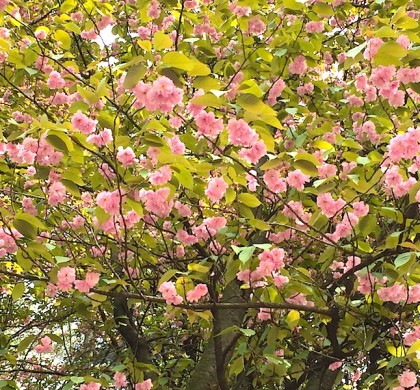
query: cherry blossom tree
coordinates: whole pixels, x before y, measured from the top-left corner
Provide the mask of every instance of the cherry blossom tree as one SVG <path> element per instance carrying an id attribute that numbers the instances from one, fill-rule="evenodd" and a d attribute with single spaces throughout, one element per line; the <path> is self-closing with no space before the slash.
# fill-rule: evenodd
<path id="1" fill-rule="evenodd" d="M 420 360 L 420 221 L 420 130 L 418 126 L 420 97 L 420 1 L 399 0 L 271 0 L 0 0 L 0 123 L 0 389 L 184 389 L 188 390 L 303 389 L 417 389 Z"/>

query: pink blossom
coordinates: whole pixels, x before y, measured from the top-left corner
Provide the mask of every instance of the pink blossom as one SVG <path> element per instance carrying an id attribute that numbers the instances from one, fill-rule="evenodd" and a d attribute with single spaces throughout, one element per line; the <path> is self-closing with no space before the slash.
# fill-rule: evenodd
<path id="1" fill-rule="evenodd" d="M 162 283 L 158 290 L 162 295 L 168 305 L 176 305 L 181 304 L 183 300 L 181 296 L 178 295 L 175 288 L 175 284 L 172 282 L 165 282 L 163 283 Z"/>
<path id="2" fill-rule="evenodd" d="M 131 147 L 126 147 L 125 149 L 121 146 L 118 147 L 117 157 L 118 161 L 120 161 L 123 167 L 127 168 L 128 166 L 133 165 L 136 161 L 135 155 L 134 152 Z"/>
<path id="3" fill-rule="evenodd" d="M 150 390 L 154 387 L 153 386 L 151 379 L 148 379 L 144 381 L 135 385 L 135 390 Z"/>
<path id="4" fill-rule="evenodd" d="M 306 60 L 304 56 L 302 55 L 300 55 L 295 58 L 295 59 L 289 66 L 289 73 L 301 75 L 302 74 L 306 71 L 307 67 Z"/>
<path id="5" fill-rule="evenodd" d="M 168 143 L 170 147 L 173 154 L 179 155 L 183 155 L 185 152 L 185 146 L 183 142 L 181 142 L 178 136 L 171 137 L 173 138 L 168 139 Z"/>
<path id="6" fill-rule="evenodd" d="M 79 131 L 86 135 L 90 134 L 94 132 L 95 132 L 97 121 L 89 118 L 85 115 L 79 110 L 72 116 L 71 122 L 74 129 Z"/>
<path id="7" fill-rule="evenodd" d="M 229 134 L 229 142 L 236 146 L 242 146 L 246 147 L 251 146 L 255 143 L 258 138 L 257 133 L 242 119 L 237 120 L 235 119 L 229 119 L 227 127 Z"/>
<path id="8" fill-rule="evenodd" d="M 208 292 L 208 290 L 207 285 L 203 284 L 199 284 L 192 290 L 187 292 L 187 296 L 186 297 L 188 302 L 198 302 L 200 298 L 201 298 L 207 294 Z"/>
<path id="9" fill-rule="evenodd" d="M 170 194 L 170 189 L 166 187 L 162 187 L 156 191 L 147 191 L 143 189 L 139 192 L 140 198 L 144 203 L 146 210 L 153 213 L 158 216 L 162 218 L 166 218 L 170 213 L 172 209 L 173 205 L 173 200 L 168 199 Z"/>
<path id="10" fill-rule="evenodd" d="M 379 38 L 371 38 L 367 43 L 367 45 L 363 55 L 365 59 L 369 60 L 373 59 L 384 42 Z"/>
<path id="11" fill-rule="evenodd" d="M 125 387 L 127 384 L 126 376 L 124 373 L 120 372 L 116 372 L 114 375 L 113 380 L 114 378 L 114 386 L 117 387 Z"/>
<path id="12" fill-rule="evenodd" d="M 274 169 L 270 169 L 265 172 L 263 176 L 264 183 L 266 184 L 268 189 L 271 191 L 278 193 L 285 192 L 287 188 L 285 179 L 280 177 L 280 175 L 279 171 Z"/>
<path id="13" fill-rule="evenodd" d="M 260 308 L 259 312 L 257 316 L 258 320 L 263 321 L 267 321 L 271 320 L 271 310 L 267 308 Z"/>
<path id="14" fill-rule="evenodd" d="M 4 11 L 9 3 L 10 0 L 0 0 L 0 12 Z"/>
<path id="15" fill-rule="evenodd" d="M 335 176 L 337 172 L 337 168 L 335 165 L 331 164 L 324 164 L 318 167 L 318 169 L 319 177 L 322 179 Z"/>
<path id="16" fill-rule="evenodd" d="M 352 205 L 355 215 L 359 217 L 362 217 L 368 214 L 369 210 L 369 205 L 367 205 L 362 201 L 358 202 L 356 202 Z"/>
<path id="17" fill-rule="evenodd" d="M 148 111 L 154 111 L 159 110 L 165 113 L 169 113 L 173 111 L 175 106 L 180 104 L 182 100 L 183 94 L 183 90 L 175 86 L 172 80 L 165 76 L 161 76 L 156 80 L 153 83 L 152 87 L 147 87 L 147 92 L 145 98 L 145 105 Z"/>
<path id="18" fill-rule="evenodd" d="M 213 111 L 209 112 L 203 111 L 198 115 L 196 116 L 195 121 L 198 127 L 198 134 L 202 134 L 207 136 L 211 138 L 215 138 L 223 129 L 223 123 L 222 119 L 216 119 Z"/>
<path id="19" fill-rule="evenodd" d="M 82 37 L 80 38 L 86 39 L 92 41 L 93 41 L 98 38 L 98 34 L 96 32 L 94 28 L 91 29 L 87 31 L 86 30 L 81 32 L 80 36 Z"/>
<path id="20" fill-rule="evenodd" d="M 149 4 L 147 10 L 147 15 L 152 18 L 155 19 L 159 18 L 161 12 L 160 5 L 159 1 L 155 0 L 152 0 Z M 138 390 L 137 388 L 136 390 Z"/>
<path id="21" fill-rule="evenodd" d="M 171 166 L 166 165 L 164 166 L 163 166 L 153 173 L 149 173 L 149 180 L 151 184 L 156 186 L 159 185 L 163 185 L 170 181 L 172 177 L 172 171 L 170 167 Z"/>
<path id="22" fill-rule="evenodd" d="M 259 35 L 264 33 L 266 29 L 266 24 L 258 17 L 256 16 L 248 20 L 248 32 L 254 35 Z"/>
<path id="23" fill-rule="evenodd" d="M 46 336 L 42 338 L 41 339 L 40 341 L 41 343 L 35 346 L 35 351 L 39 353 L 49 353 L 53 351 L 52 340 L 47 336 Z"/>
<path id="24" fill-rule="evenodd" d="M 266 153 L 267 152 L 265 144 L 263 141 L 258 141 L 253 144 L 250 148 L 243 148 L 238 152 L 239 156 L 248 162 L 252 164 L 256 164 Z"/>
<path id="25" fill-rule="evenodd" d="M 56 182 L 52 183 L 49 188 L 48 191 L 48 204 L 52 206 L 55 206 L 59 204 L 64 202 L 66 195 L 66 189 L 64 185 L 60 182 L 56 181 Z"/>
<path id="26" fill-rule="evenodd" d="M 47 82 L 47 86 L 52 89 L 60 89 L 64 87 L 65 85 L 65 81 L 62 77 L 59 72 L 55 71 L 52 71 L 49 76 L 49 78 Z"/>
<path id="27" fill-rule="evenodd" d="M 99 148 L 104 146 L 107 145 L 113 141 L 113 137 L 112 132 L 110 129 L 105 129 L 102 131 L 98 133 L 100 134 L 92 134 L 87 137 L 86 141 L 93 144 Z"/>
<path id="28" fill-rule="evenodd" d="M 118 190 L 116 190 L 112 192 L 103 191 L 98 194 L 96 198 L 96 203 L 97 201 L 98 206 L 105 210 L 108 214 L 113 215 L 119 214 L 121 198 L 120 194 Z"/>
<path id="29" fill-rule="evenodd" d="M 60 269 L 57 273 L 57 288 L 63 291 L 68 291 L 71 289 L 76 277 L 74 268 L 68 266 Z"/>
<path id="30" fill-rule="evenodd" d="M 282 93 L 286 86 L 285 82 L 281 79 L 278 79 L 278 80 L 274 82 L 269 91 L 269 94 L 267 100 L 268 104 L 272 106 L 276 103 L 277 99 Z"/>
<path id="31" fill-rule="evenodd" d="M 322 33 L 320 32 L 324 31 L 324 25 L 322 21 L 311 21 L 305 24 L 305 31 L 308 33 Z"/>
<path id="32" fill-rule="evenodd" d="M 223 178 L 215 177 L 217 178 L 212 178 L 209 182 L 205 191 L 206 196 L 214 203 L 218 203 L 223 197 L 228 187 L 228 185 L 224 180 Z"/>
<path id="33" fill-rule="evenodd" d="M 298 169 L 295 170 L 290 172 L 289 172 L 286 179 L 287 183 L 301 192 L 304 188 L 304 184 L 310 181 L 310 177 L 304 174 Z"/>
<path id="34" fill-rule="evenodd" d="M 334 371 L 341 367 L 343 363 L 342 361 L 336 361 L 338 362 L 334 362 L 330 364 L 328 368 L 332 371 Z"/>
<path id="35" fill-rule="evenodd" d="M 397 304 L 401 302 L 402 301 L 406 301 L 407 299 L 407 291 L 405 286 L 400 284 L 394 284 L 393 286 L 380 288 L 377 293 L 379 298 L 383 301 L 385 302 L 389 301 L 394 303 Z"/>
<path id="36" fill-rule="evenodd" d="M 405 388 L 407 388 L 415 386 L 417 384 L 417 380 L 416 373 L 412 371 L 406 370 L 398 377 L 398 380 L 401 386 Z"/>
<path id="37" fill-rule="evenodd" d="M 403 48 L 407 50 L 409 48 L 410 44 L 411 43 L 409 38 L 405 35 L 404 34 L 400 34 L 397 39 L 396 42 L 402 46 Z"/>

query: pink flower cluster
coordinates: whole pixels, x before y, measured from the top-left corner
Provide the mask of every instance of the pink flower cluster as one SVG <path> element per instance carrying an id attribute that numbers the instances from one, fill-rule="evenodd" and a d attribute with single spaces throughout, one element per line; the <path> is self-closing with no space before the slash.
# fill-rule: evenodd
<path id="1" fill-rule="evenodd" d="M 156 186 L 159 185 L 163 185 L 170 181 L 172 177 L 172 171 L 169 165 L 165 165 L 160 168 L 156 171 L 152 173 L 149 173 L 149 180 L 151 184 Z"/>
<path id="2" fill-rule="evenodd" d="M 59 181 L 55 181 L 49 186 L 48 193 L 48 204 L 52 206 L 55 206 L 61 203 L 63 203 L 66 197 L 66 189 L 64 185 L 60 182 Z"/>
<path id="3" fill-rule="evenodd" d="M 337 224 L 334 233 L 327 233 L 326 236 L 330 241 L 336 242 L 345 237 L 349 236 L 359 221 L 358 216 L 354 213 L 349 212 L 345 214 L 341 221 Z"/>
<path id="4" fill-rule="evenodd" d="M 74 281 L 75 283 L 76 278 L 75 269 L 71 267 L 67 266 L 60 269 L 57 274 L 57 288 L 63 291 L 69 291 L 73 286 Z"/>
<path id="5" fill-rule="evenodd" d="M 307 70 L 307 66 L 305 57 L 302 55 L 298 55 L 292 63 L 291 62 L 288 68 L 289 72 L 289 73 L 294 74 L 301 75 Z"/>
<path id="6" fill-rule="evenodd" d="M 205 240 L 216 235 L 218 231 L 226 226 L 227 222 L 226 218 L 222 217 L 213 217 L 209 218 L 205 218 L 201 224 L 193 228 L 193 232 L 195 236 L 199 239 L 203 239 Z"/>
<path id="7" fill-rule="evenodd" d="M 347 272 L 353 268 L 361 263 L 361 259 L 359 257 L 355 256 L 349 256 L 345 264 L 343 261 L 333 261 L 333 262 L 330 267 L 334 271 L 333 275 L 336 279 L 340 277 Z"/>
<path id="8" fill-rule="evenodd" d="M 218 203 L 223 197 L 228 187 L 228 185 L 224 180 L 223 178 L 215 177 L 217 178 L 212 178 L 209 182 L 205 191 L 206 196 L 214 203 Z"/>
<path id="9" fill-rule="evenodd" d="M 288 278 L 283 277 L 276 272 L 284 267 L 285 253 L 283 249 L 279 248 L 275 248 L 271 250 L 265 250 L 258 256 L 259 264 L 254 271 L 248 270 L 243 270 L 238 272 L 236 276 L 238 280 L 248 283 L 254 286 L 259 286 L 260 283 L 255 284 L 251 282 L 254 282 L 260 280 L 268 276 L 272 276 L 275 280 L 276 286 L 278 282 L 278 287 L 280 287 L 288 281 Z"/>
<path id="10" fill-rule="evenodd" d="M 89 118 L 79 110 L 72 116 L 71 122 L 72 126 L 75 130 L 79 131 L 83 134 L 88 135 L 95 132 L 97 123 L 97 121 Z"/>
<path id="11" fill-rule="evenodd" d="M 407 194 L 413 185 L 417 182 L 414 177 L 410 177 L 406 180 L 403 180 L 403 178 L 399 172 L 398 166 L 390 166 L 385 173 L 385 187 L 387 193 L 390 194 L 392 193 L 397 199 Z"/>
<path id="12" fill-rule="evenodd" d="M 113 141 L 113 137 L 112 132 L 110 129 L 105 129 L 97 134 L 92 134 L 87 137 L 86 141 L 93 144 L 99 148 L 100 148 L 107 145 Z"/>
<path id="13" fill-rule="evenodd" d="M 170 79 L 165 76 L 161 76 L 150 85 L 146 84 L 141 81 L 137 84 L 133 90 L 132 90 L 136 98 L 134 105 L 135 108 L 141 108 L 145 107 L 148 111 L 153 112 L 159 110 L 165 113 L 169 113 L 173 111 L 175 106 L 181 104 L 183 96 L 183 90 L 175 86 L 171 79 Z"/>
<path id="14" fill-rule="evenodd" d="M 399 384 L 404 388 L 409 388 L 415 386 L 417 383 L 417 377 L 415 372 L 407 370 L 405 370 L 398 378 Z"/>
<path id="15" fill-rule="evenodd" d="M 324 23 L 321 21 L 311 21 L 305 24 L 305 31 L 308 33 L 320 33 L 324 31 Z"/>
<path id="16" fill-rule="evenodd" d="M 409 346 L 411 346 L 415 342 L 420 339 L 420 326 L 415 326 L 413 330 L 404 335 L 404 345 Z"/>
<path id="17" fill-rule="evenodd" d="M 135 386 L 135 390 L 150 390 L 154 387 L 153 386 L 151 379 L 148 379 L 136 384 Z"/>
<path id="18" fill-rule="evenodd" d="M 145 209 L 150 212 L 162 218 L 168 217 L 173 207 L 174 203 L 172 199 L 168 200 L 170 193 L 170 189 L 166 186 L 155 191 L 141 189 L 139 193 L 140 200 L 145 203 Z"/>
<path id="19" fill-rule="evenodd" d="M 397 135 L 390 140 L 388 148 L 389 153 L 389 157 L 392 162 L 397 163 L 404 159 L 412 159 L 417 156 L 420 152 L 420 128 L 418 127 L 416 128 L 409 128 L 405 133 Z"/>
<path id="20" fill-rule="evenodd" d="M 49 353 L 53 351 L 52 340 L 47 336 L 46 336 L 42 338 L 41 337 L 40 344 L 36 345 L 35 347 L 35 351 L 38 353 Z"/>
<path id="21" fill-rule="evenodd" d="M 266 29 L 266 24 L 258 17 L 256 16 L 248 20 L 248 32 L 253 35 L 259 35 L 264 33 Z"/>
<path id="22" fill-rule="evenodd" d="M 265 172 L 263 176 L 263 180 L 269 190 L 274 192 L 277 193 L 285 192 L 287 188 L 286 182 L 285 178 L 280 177 L 280 171 L 275 169 L 270 169 Z"/>
<path id="23" fill-rule="evenodd" d="M 288 185 L 295 188 L 299 191 L 302 191 L 304 188 L 304 184 L 310 181 L 310 177 L 302 173 L 300 169 L 296 169 L 296 170 L 289 172 L 287 176 L 286 181 Z"/>
<path id="24" fill-rule="evenodd" d="M 229 142 L 236 146 L 240 146 L 244 147 L 239 151 L 239 156 L 247 161 L 251 163 L 257 163 L 261 157 L 263 157 L 266 153 L 266 148 L 264 142 L 259 140 L 258 134 L 242 119 L 237 120 L 235 119 L 229 119 L 227 127 L 229 134 L 228 138 Z"/>
<path id="25" fill-rule="evenodd" d="M 126 168 L 132 165 L 136 162 L 135 154 L 131 147 L 126 147 L 125 149 L 121 146 L 118 147 L 117 158 L 120 163 L 121 163 L 124 168 Z"/>
<path id="26" fill-rule="evenodd" d="M 277 98 L 281 95 L 286 86 L 285 82 L 281 79 L 279 79 L 274 82 L 269 91 L 267 102 L 270 106 L 272 106 L 277 102 Z"/>
<path id="27" fill-rule="evenodd" d="M 127 384 L 126 376 L 124 373 L 120 372 L 116 372 L 114 375 L 113 380 L 114 378 L 114 386 L 117 387 L 125 387 Z"/>
<path id="28" fill-rule="evenodd" d="M 15 228 L 11 229 L 11 233 L 7 228 L 7 232 L 4 227 L 0 227 L 0 258 L 5 256 L 5 255 L 9 253 L 10 254 L 15 253 L 18 249 L 18 247 L 15 241 L 15 237 L 17 239 L 23 237 Z"/>
<path id="29" fill-rule="evenodd" d="M 188 302 L 197 302 L 208 293 L 208 290 L 207 285 L 203 284 L 197 284 L 194 289 L 187 292 L 186 298 Z"/>
<path id="30" fill-rule="evenodd" d="M 378 296 L 382 301 L 387 302 L 392 302 L 396 304 L 400 303 L 402 301 L 407 302 L 407 304 L 416 303 L 420 302 L 420 283 L 409 287 L 408 291 L 406 286 L 401 284 L 395 284 L 389 287 L 384 287 L 380 288 L 377 292 Z"/>
<path id="31" fill-rule="evenodd" d="M 336 200 L 335 201 L 330 193 L 322 193 L 324 194 L 320 194 L 317 198 L 317 205 L 321 210 L 321 211 L 326 217 L 330 218 L 334 216 L 340 212 L 338 211 L 343 211 L 343 209 L 346 204 L 344 200 L 340 198 Z"/>
<path id="32" fill-rule="evenodd" d="M 183 298 L 176 292 L 175 284 L 172 282 L 166 282 L 162 283 L 158 290 L 162 295 L 168 305 L 178 305 L 182 303 L 183 302 Z"/>
<path id="33" fill-rule="evenodd" d="M 195 117 L 195 122 L 198 127 L 198 134 L 206 135 L 210 138 L 216 138 L 220 133 L 223 129 L 223 123 L 222 119 L 217 119 L 212 111 L 210 112 L 203 111 Z"/>
<path id="34" fill-rule="evenodd" d="M 30 137 L 26 137 L 21 144 L 15 144 L 10 142 L 5 144 L 0 143 L 0 150 L 4 149 L 4 150 L 12 161 L 18 164 L 32 164 L 36 162 L 41 165 L 46 166 L 53 166 L 59 164 L 63 156 L 63 152 L 55 151 L 53 147 L 46 142 L 44 135 L 40 140 Z"/>
<path id="35" fill-rule="evenodd" d="M 98 194 L 96 198 L 96 201 L 99 207 L 100 207 L 104 210 L 109 214 L 111 215 L 115 215 L 119 213 L 120 209 L 121 198 L 120 193 L 118 190 L 112 191 L 114 192 L 103 191 Z"/>
<path id="36" fill-rule="evenodd" d="M 90 271 L 88 272 L 87 272 L 84 280 L 75 280 L 74 282 L 76 290 L 77 288 L 80 292 L 84 293 L 88 293 L 92 287 L 93 288 L 99 281 L 99 277 L 100 277 L 99 273 Z"/>
<path id="37" fill-rule="evenodd" d="M 65 87 L 66 82 L 65 81 L 62 77 L 60 73 L 56 71 L 52 71 L 49 75 L 49 77 L 47 82 L 47 86 L 51 89 L 60 89 L 64 87 Z"/>
<path id="38" fill-rule="evenodd" d="M 88 384 L 83 384 L 81 385 L 79 390 L 100 390 L 101 386 L 99 383 L 95 382 L 91 382 Z"/>
<path id="39" fill-rule="evenodd" d="M 239 6 L 236 1 L 235 2 L 229 3 L 229 10 L 239 17 L 244 16 L 248 16 L 250 15 L 252 11 L 250 7 L 244 6 Z"/>

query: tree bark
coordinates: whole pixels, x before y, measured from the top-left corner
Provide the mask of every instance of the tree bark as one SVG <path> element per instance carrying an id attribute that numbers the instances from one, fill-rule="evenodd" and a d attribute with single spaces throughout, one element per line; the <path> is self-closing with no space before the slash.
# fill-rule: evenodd
<path id="1" fill-rule="evenodd" d="M 114 297 L 114 316 L 117 326 L 119 332 L 125 340 L 136 358 L 137 362 L 148 364 L 151 364 L 151 358 L 148 343 L 146 339 L 140 336 L 130 320 L 131 316 L 129 310 L 127 297 Z"/>
<path id="2" fill-rule="evenodd" d="M 212 334 L 206 345 L 202 356 L 194 370 L 185 390 L 215 390 L 220 389 L 225 390 L 229 390 L 233 388 L 237 390 L 245 390 L 249 388 L 246 380 L 239 376 L 241 379 L 235 387 L 227 387 L 226 376 L 226 369 L 232 354 L 235 343 L 238 336 L 238 332 L 234 331 L 219 335 L 223 331 L 234 326 L 241 326 L 246 310 L 242 309 L 234 309 L 230 310 L 213 310 L 213 329 Z M 223 296 L 222 302 L 243 302 L 241 295 L 241 291 L 234 280 L 225 289 Z"/>

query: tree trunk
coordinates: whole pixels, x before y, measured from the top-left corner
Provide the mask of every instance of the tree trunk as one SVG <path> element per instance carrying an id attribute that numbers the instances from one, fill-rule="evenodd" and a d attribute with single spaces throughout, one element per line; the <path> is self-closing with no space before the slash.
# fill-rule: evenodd
<path id="1" fill-rule="evenodd" d="M 234 326 L 241 326 L 246 310 L 242 309 L 234 309 L 230 310 L 213 310 L 213 329 L 212 334 L 206 345 L 202 356 L 194 370 L 185 390 L 216 390 L 216 389 L 229 390 L 233 387 L 228 387 L 225 374 L 227 365 L 231 357 L 234 346 L 238 337 L 238 332 L 234 331 L 219 335 L 223 331 Z M 222 302 L 243 302 L 241 295 L 241 291 L 234 280 L 225 289 Z M 239 390 L 245 390 L 249 388 L 246 381 L 239 376 L 238 386 L 232 388 Z"/>

